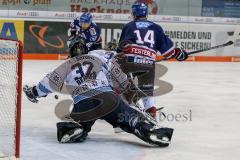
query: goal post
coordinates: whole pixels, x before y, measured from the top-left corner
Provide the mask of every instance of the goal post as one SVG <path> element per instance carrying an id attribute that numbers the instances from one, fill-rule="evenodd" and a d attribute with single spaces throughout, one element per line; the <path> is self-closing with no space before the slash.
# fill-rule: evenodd
<path id="1" fill-rule="evenodd" d="M 0 80 L 0 160 L 3 158 L 14 159 L 18 159 L 20 155 L 20 135 L 21 113 L 21 104 L 22 82 L 22 68 L 23 46 L 21 41 L 0 38 L 0 75 L 1 73 Z"/>

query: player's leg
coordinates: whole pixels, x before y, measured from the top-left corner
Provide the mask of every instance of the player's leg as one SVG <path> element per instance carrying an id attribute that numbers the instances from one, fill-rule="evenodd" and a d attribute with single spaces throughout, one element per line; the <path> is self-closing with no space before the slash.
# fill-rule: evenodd
<path id="1" fill-rule="evenodd" d="M 85 138 L 88 136 L 88 132 L 92 131 L 91 130 L 92 125 L 94 124 L 95 120 L 90 120 L 92 121 L 82 122 L 81 123 L 75 122 L 61 122 L 57 123 L 57 137 L 59 142 L 64 143 L 78 142 L 82 142 L 87 139 Z M 88 98 L 88 99 L 83 100 L 78 103 L 74 105 L 72 112 L 73 113 L 78 113 L 83 112 L 87 109 L 90 109 L 95 107 L 99 104 L 98 103 L 96 100 Z"/>
<path id="2" fill-rule="evenodd" d="M 143 74 L 137 76 L 138 78 L 138 85 L 139 89 L 140 89 L 147 95 L 142 98 L 145 110 L 149 113 L 150 113 L 152 117 L 156 118 L 157 109 L 156 108 L 155 99 L 153 95 L 154 89 L 155 70 L 155 62 L 149 69 L 148 67 L 148 71 Z"/>
<path id="3" fill-rule="evenodd" d="M 73 122 L 64 122 L 57 125 L 58 131 L 58 140 L 61 142 L 81 142 L 86 139 L 86 138 L 88 134 L 91 130 L 91 128 L 95 121 L 96 120 L 113 111 L 116 106 L 117 106 L 118 102 L 117 96 L 116 96 L 114 92 L 103 92 L 89 98 L 82 100 L 76 104 L 75 104 L 71 113 L 70 116 Z"/>
<path id="4" fill-rule="evenodd" d="M 140 99 L 141 98 L 143 98 L 144 107 L 148 113 L 149 112 L 153 117 L 156 117 L 156 107 L 153 95 L 154 88 L 155 70 L 155 63 L 154 61 L 142 56 L 125 56 L 125 57 L 118 59 L 118 61 L 124 73 L 128 74 L 132 74 L 133 76 L 138 78 L 138 87 L 145 93 L 143 94 L 142 94 L 138 92 L 132 92 L 134 93 L 138 93 L 138 95 L 137 96 L 129 92 L 124 93 L 125 98 L 130 102 L 131 100 L 134 103 Z"/>
<path id="5" fill-rule="evenodd" d="M 130 107 L 119 97 L 119 104 L 117 108 L 113 111 L 107 115 L 103 117 L 102 118 L 112 125 L 114 125 L 113 126 L 117 124 L 120 128 L 129 133 L 131 133 L 135 135 L 144 141 L 148 143 L 160 146 L 168 146 L 171 140 L 172 135 L 173 133 L 173 129 L 169 128 L 162 127 L 158 127 L 148 122 L 146 118 L 140 113 L 136 110 Z"/>
<path id="6" fill-rule="evenodd" d="M 74 122 L 58 122 L 57 125 L 57 137 L 59 142 L 64 143 L 81 142 L 85 141 L 87 136 L 88 136 L 88 132 L 86 131 L 82 125 Z"/>
<path id="7" fill-rule="evenodd" d="M 118 63 L 119 63 L 123 72 L 126 73 L 129 77 L 130 75 L 133 76 L 128 78 L 132 78 L 141 77 L 143 75 L 147 74 L 148 75 L 149 70 L 152 70 L 153 66 L 153 64 L 146 64 L 136 63 L 134 62 L 135 56 L 125 56 L 125 57 L 118 59 Z M 143 94 L 139 93 L 136 91 L 132 92 L 124 92 L 123 94 L 126 99 L 128 102 L 132 101 L 134 103 L 144 96 L 146 96 L 147 93 Z M 137 96 L 135 95 L 136 93 L 137 95 Z"/>

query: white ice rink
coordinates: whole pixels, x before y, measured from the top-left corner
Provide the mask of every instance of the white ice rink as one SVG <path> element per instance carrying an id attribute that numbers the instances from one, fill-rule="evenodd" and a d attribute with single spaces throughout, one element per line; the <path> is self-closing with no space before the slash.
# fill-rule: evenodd
<path id="1" fill-rule="evenodd" d="M 111 160 L 210 160 L 239 160 L 240 156 L 240 63 L 196 63 L 188 62 L 180 63 L 170 62 L 168 63 L 162 63 L 170 70 L 161 78 L 174 85 L 173 91 L 163 96 L 157 98 L 157 104 L 164 107 L 170 121 L 163 121 L 164 125 L 175 129 L 172 140 L 172 144 L 166 148 L 162 148 L 152 147 L 134 136 L 126 133 L 115 134 L 111 126 L 102 121 L 98 121 L 93 127 L 88 139 L 84 143 L 72 144 L 59 144 L 56 138 L 56 123 L 59 120 L 55 117 L 54 108 L 58 101 L 67 97 L 60 95 L 59 100 L 55 100 L 53 95 L 49 95 L 49 97 L 40 99 L 39 104 L 34 104 L 30 102 L 23 96 L 22 101 L 21 153 L 21 160 Z M 23 70 L 23 84 L 33 84 L 38 82 L 44 75 L 62 62 L 60 61 L 24 61 Z M 172 120 L 171 116 L 179 114 L 189 116 L 187 122 Z"/>

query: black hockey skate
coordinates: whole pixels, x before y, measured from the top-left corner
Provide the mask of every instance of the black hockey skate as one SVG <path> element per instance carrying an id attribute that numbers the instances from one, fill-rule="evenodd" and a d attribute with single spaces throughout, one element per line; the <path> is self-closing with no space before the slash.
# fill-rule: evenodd
<path id="1" fill-rule="evenodd" d="M 88 132 L 85 132 L 81 126 L 81 125 L 75 123 L 69 122 L 61 122 L 57 123 L 57 133 L 58 141 L 61 143 L 68 143 L 81 142 L 85 141 L 87 136 L 88 136 Z"/>
<path id="2" fill-rule="evenodd" d="M 150 144 L 159 146 L 160 147 L 166 147 L 170 144 L 173 132 L 173 129 L 171 128 L 161 127 L 157 127 L 157 126 L 150 123 L 145 120 L 141 120 L 140 117 L 136 117 L 131 120 L 131 125 L 133 129 L 133 133 L 138 137 L 144 141 Z"/>
<path id="3" fill-rule="evenodd" d="M 159 128 L 157 129 L 153 129 L 155 130 L 151 131 L 148 133 L 149 143 L 152 144 L 162 147 L 166 147 L 170 144 L 172 136 L 174 130 L 171 128 Z"/>

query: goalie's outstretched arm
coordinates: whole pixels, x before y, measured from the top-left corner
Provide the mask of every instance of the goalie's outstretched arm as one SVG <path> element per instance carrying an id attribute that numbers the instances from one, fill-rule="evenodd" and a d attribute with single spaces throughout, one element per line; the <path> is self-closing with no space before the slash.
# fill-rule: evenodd
<path id="1" fill-rule="evenodd" d="M 31 102 L 36 103 L 38 102 L 38 98 L 42 97 L 46 97 L 49 94 L 55 92 L 60 92 L 61 90 L 70 68 L 69 67 L 70 61 L 67 61 L 58 67 L 52 72 L 46 75 L 38 84 L 31 87 L 27 85 L 26 84 L 23 88 L 23 90 L 26 96 Z"/>

